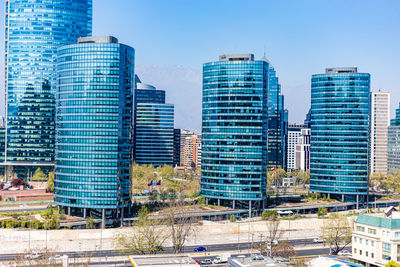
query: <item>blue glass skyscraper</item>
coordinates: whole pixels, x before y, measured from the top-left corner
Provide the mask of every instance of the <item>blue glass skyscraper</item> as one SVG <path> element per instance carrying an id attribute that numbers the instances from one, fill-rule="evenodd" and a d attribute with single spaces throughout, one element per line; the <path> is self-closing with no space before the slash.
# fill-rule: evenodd
<path id="1" fill-rule="evenodd" d="M 141 83 L 137 78 L 136 88 L 134 92 L 134 119 L 135 123 L 134 130 L 134 161 L 138 164 L 152 165 L 156 167 L 164 165 L 173 165 L 174 153 L 174 104 L 165 103 L 165 91 L 157 89 L 153 86 Z"/>
<path id="2" fill-rule="evenodd" d="M 270 65 L 268 73 L 269 78 L 268 95 L 268 168 L 285 168 L 285 163 L 284 156 L 285 146 L 284 139 L 285 141 L 284 126 L 284 108 L 283 97 L 281 94 L 281 86 L 279 83 L 279 78 L 277 77 L 275 69 Z"/>
<path id="3" fill-rule="evenodd" d="M 391 120 L 390 126 L 388 128 L 388 153 L 387 170 L 389 171 L 395 169 L 400 169 L 400 103 L 398 108 L 396 110 L 395 118 Z"/>
<path id="4" fill-rule="evenodd" d="M 26 175 L 32 166 L 54 166 L 54 140 L 55 130 L 54 117 L 56 69 L 55 61 L 57 48 L 62 45 L 75 43 L 78 37 L 90 35 L 92 28 L 92 0 L 54 0 L 50 1 L 38 0 L 5 0 L 5 77 L 6 99 L 6 134 L 5 165 L 20 169 Z"/>
<path id="5" fill-rule="evenodd" d="M 311 134 L 310 169 L 310 191 L 323 193 L 333 197 L 347 201 L 365 200 L 368 192 L 368 156 L 369 146 L 370 74 L 357 72 L 357 68 L 328 68 L 325 74 L 317 74 L 312 76 L 311 85 Z"/>
<path id="6" fill-rule="evenodd" d="M 115 218 L 123 214 L 124 208 L 130 205 L 129 171 L 132 160 L 132 117 L 134 78 L 134 48 L 120 43 L 113 37 L 86 37 L 79 39 L 77 44 L 63 46 L 58 49 L 57 60 L 56 126 L 56 161 L 55 184 L 55 203 L 65 209 L 67 213 L 85 217 L 91 214 L 96 217 L 108 217 Z"/>
<path id="7" fill-rule="evenodd" d="M 203 97 L 202 120 L 202 153 L 201 176 L 201 194 L 207 201 L 216 202 L 221 205 L 231 205 L 235 207 L 261 207 L 266 194 L 267 144 L 268 104 L 268 79 L 269 63 L 265 60 L 254 60 L 254 55 L 250 54 L 243 55 L 221 55 L 219 61 L 206 63 L 203 66 Z"/>

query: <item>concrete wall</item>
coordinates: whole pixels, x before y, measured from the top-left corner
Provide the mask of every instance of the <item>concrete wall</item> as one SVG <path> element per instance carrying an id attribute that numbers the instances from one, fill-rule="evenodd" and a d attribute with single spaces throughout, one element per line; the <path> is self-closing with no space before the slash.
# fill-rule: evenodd
<path id="1" fill-rule="evenodd" d="M 22 252 L 36 248 L 47 248 L 57 251 L 79 251 L 108 249 L 115 249 L 114 240 L 116 235 L 120 232 L 125 233 L 129 232 L 133 228 L 117 228 L 113 229 L 91 229 L 69 230 L 65 229 L 61 230 L 36 230 L 0 229 L 0 253 L 9 253 Z M 202 225 L 195 228 L 196 234 L 190 237 L 186 245 L 200 245 L 243 242 L 254 241 L 259 241 L 260 235 L 267 236 L 267 231 L 266 222 L 264 221 L 231 223 L 226 221 L 222 222 L 214 222 L 204 221 Z M 284 232 L 282 239 L 313 238 L 319 236 L 324 219 L 311 218 L 309 219 L 300 219 L 293 221 L 281 220 L 281 228 Z M 164 245 L 169 246 L 169 241 Z"/>

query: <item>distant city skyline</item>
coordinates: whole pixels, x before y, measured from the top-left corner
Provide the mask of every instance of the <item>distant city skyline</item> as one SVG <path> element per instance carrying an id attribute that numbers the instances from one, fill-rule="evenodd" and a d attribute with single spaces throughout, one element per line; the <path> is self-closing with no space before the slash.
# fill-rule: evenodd
<path id="1" fill-rule="evenodd" d="M 277 71 L 285 98 L 285 106 L 289 111 L 289 122 L 302 123 L 310 106 L 311 75 L 322 72 L 326 67 L 358 67 L 359 71 L 371 73 L 371 91 L 381 90 L 391 92 L 391 119 L 400 99 L 397 78 L 399 71 L 400 54 L 397 47 L 400 42 L 400 32 L 399 1 L 326 1 L 310 0 L 277 2 L 256 0 L 245 5 L 239 0 L 204 1 L 164 0 L 141 1 L 127 0 L 95 0 L 93 7 L 93 35 L 114 35 L 123 43 L 133 46 L 136 50 L 136 73 L 147 82 L 167 92 L 167 102 L 175 104 L 176 127 L 190 129 L 199 132 L 201 128 L 201 110 L 202 64 L 211 61 L 221 54 L 240 53 L 254 53 L 257 60 L 265 54 Z M 4 52 L 4 0 L 0 0 L 1 21 L 0 50 Z M 4 71 L 0 71 L 0 115 L 4 115 Z M 4 57 L 0 57 L 0 68 L 4 70 Z"/>

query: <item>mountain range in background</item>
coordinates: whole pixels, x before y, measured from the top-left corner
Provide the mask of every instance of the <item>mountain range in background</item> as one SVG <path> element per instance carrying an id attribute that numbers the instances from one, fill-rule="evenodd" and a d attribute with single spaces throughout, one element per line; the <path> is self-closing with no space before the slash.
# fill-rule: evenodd
<path id="1" fill-rule="evenodd" d="M 175 105 L 175 128 L 178 128 L 190 130 L 201 133 L 202 103 L 202 74 L 201 70 L 197 70 L 177 65 L 173 65 L 164 67 L 151 65 L 135 65 L 135 72 L 139 77 L 143 83 L 152 85 L 159 89 L 166 90 L 166 102 Z"/>

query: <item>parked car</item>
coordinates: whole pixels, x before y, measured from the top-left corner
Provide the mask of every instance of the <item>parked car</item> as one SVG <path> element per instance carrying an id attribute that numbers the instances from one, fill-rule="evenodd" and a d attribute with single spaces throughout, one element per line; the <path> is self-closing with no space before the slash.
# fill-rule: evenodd
<path id="1" fill-rule="evenodd" d="M 214 258 L 212 262 L 215 264 L 226 263 L 228 262 L 228 260 L 231 256 L 231 254 L 229 253 L 223 253 L 221 254 L 215 258 Z"/>
<path id="2" fill-rule="evenodd" d="M 204 259 L 200 261 L 200 264 L 212 264 L 212 263 L 211 259 Z"/>
<path id="3" fill-rule="evenodd" d="M 207 251 L 207 249 L 206 248 L 202 246 L 199 246 L 195 248 L 194 249 L 195 252 Z"/>
<path id="4" fill-rule="evenodd" d="M 26 255 L 23 257 L 26 259 L 37 259 L 42 257 L 42 255 L 38 253 L 34 253 Z"/>
<path id="5" fill-rule="evenodd" d="M 318 237 L 317 237 L 313 239 L 313 243 L 323 243 L 324 241 L 324 240 Z"/>
<path id="6" fill-rule="evenodd" d="M 340 256 L 351 256 L 352 254 L 347 250 L 342 250 L 340 251 L 339 251 L 337 255 Z"/>
<path id="7" fill-rule="evenodd" d="M 258 254 L 252 254 L 251 256 L 252 260 L 264 260 L 264 257 L 262 255 Z"/>
<path id="8" fill-rule="evenodd" d="M 59 254 L 55 255 L 50 257 L 49 258 L 50 261 L 55 260 L 59 260 L 63 258 L 63 256 L 61 255 L 57 255 Z"/>
<path id="9" fill-rule="evenodd" d="M 155 247 L 156 251 L 161 252 L 165 251 L 164 250 L 163 246 L 159 245 Z"/>

